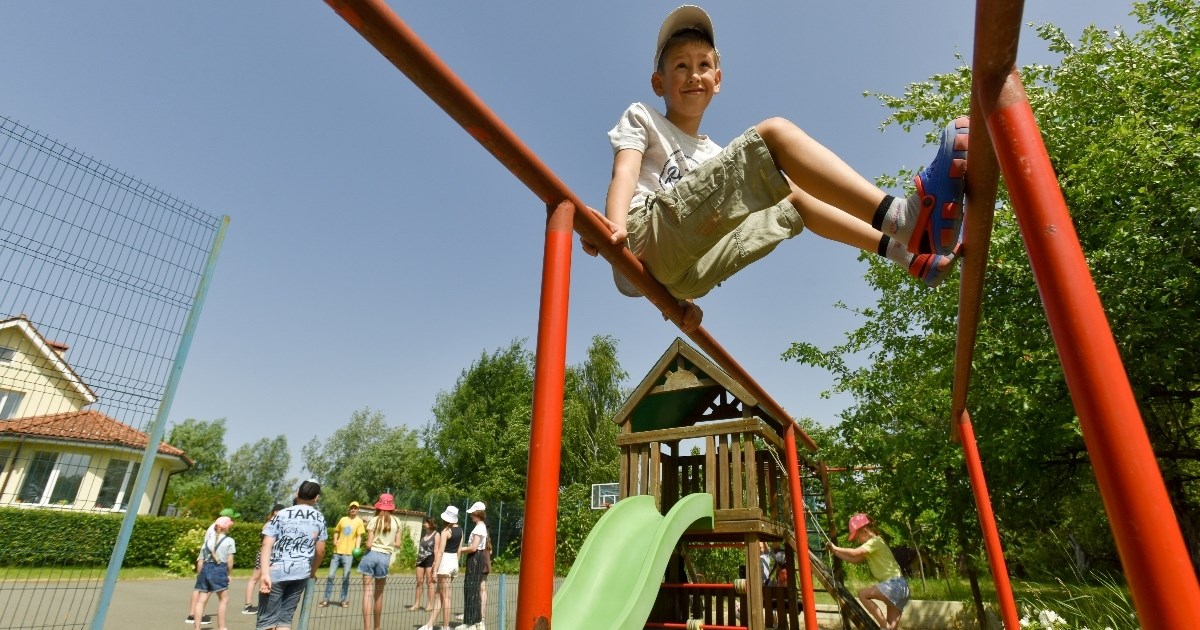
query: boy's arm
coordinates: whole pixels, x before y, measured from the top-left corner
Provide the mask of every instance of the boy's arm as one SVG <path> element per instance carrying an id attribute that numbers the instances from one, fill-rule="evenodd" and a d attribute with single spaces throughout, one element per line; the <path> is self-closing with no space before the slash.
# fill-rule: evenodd
<path id="1" fill-rule="evenodd" d="M 619 246 L 623 245 L 627 237 L 626 222 L 629 211 L 629 206 L 635 192 L 643 154 L 635 149 L 623 149 L 615 155 L 612 176 L 608 190 L 603 220 L 611 232 L 610 243 Z M 598 253 L 598 247 L 581 237 L 581 242 L 585 253 L 595 257 Z"/>
<path id="2" fill-rule="evenodd" d="M 265 535 L 259 550 L 260 558 L 261 575 L 260 580 L 260 592 L 267 593 L 271 592 L 270 565 L 270 558 L 275 539 L 274 535 Z"/>
<path id="3" fill-rule="evenodd" d="M 312 562 L 310 577 L 316 578 L 318 571 L 322 564 L 325 556 L 326 548 L 326 540 L 317 540 L 315 550 L 315 555 Z"/>

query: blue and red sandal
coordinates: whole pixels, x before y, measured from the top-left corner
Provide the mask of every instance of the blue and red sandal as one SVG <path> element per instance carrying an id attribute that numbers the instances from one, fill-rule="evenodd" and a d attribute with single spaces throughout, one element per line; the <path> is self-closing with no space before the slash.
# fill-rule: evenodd
<path id="1" fill-rule="evenodd" d="M 946 125 L 942 132 L 939 150 L 932 163 L 914 178 L 920 210 L 907 246 L 910 253 L 919 254 L 936 253 L 943 256 L 951 254 L 958 243 L 964 212 L 963 201 L 966 175 L 969 132 L 969 118 L 963 116 Z"/>
<path id="2" fill-rule="evenodd" d="M 958 243 L 950 254 L 945 256 L 938 254 L 930 253 L 915 255 L 908 267 L 909 274 L 920 279 L 930 288 L 938 287 L 954 267 L 960 251 L 961 243 Z M 937 268 L 944 258 L 949 258 L 950 262 L 942 269 Z"/>

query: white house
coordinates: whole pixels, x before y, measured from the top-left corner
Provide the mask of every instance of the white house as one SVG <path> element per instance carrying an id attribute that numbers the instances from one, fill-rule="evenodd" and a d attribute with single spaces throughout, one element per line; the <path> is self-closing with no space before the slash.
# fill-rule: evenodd
<path id="1" fill-rule="evenodd" d="M 0 506 L 96 511 L 125 511 L 149 436 L 97 410 L 85 409 L 97 401 L 97 396 L 65 360 L 68 346 L 45 339 L 26 316 L 0 320 Z M 188 469 L 192 463 L 180 449 L 165 443 L 159 446 L 150 479 L 138 511 L 142 514 L 158 514 L 170 475 Z"/>

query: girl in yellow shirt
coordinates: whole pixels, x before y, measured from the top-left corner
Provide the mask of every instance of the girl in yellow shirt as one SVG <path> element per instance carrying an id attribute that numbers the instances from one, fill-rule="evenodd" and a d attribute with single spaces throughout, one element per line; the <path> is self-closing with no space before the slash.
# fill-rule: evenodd
<path id="1" fill-rule="evenodd" d="M 856 564 L 866 562 L 873 577 L 878 583 L 860 590 L 858 596 L 864 607 L 876 620 L 882 630 L 898 630 L 900 617 L 909 600 L 909 587 L 891 551 L 866 514 L 858 513 L 849 518 L 849 537 L 852 542 L 858 542 L 860 546 L 853 548 L 844 548 L 827 541 L 827 547 L 831 553 L 844 560 Z M 886 616 L 879 608 L 875 601 L 883 603 L 886 608 Z"/>

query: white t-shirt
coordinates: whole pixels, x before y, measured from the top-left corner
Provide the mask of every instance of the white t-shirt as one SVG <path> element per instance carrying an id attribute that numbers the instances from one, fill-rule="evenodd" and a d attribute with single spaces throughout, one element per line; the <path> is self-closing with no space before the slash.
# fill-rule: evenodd
<path id="1" fill-rule="evenodd" d="M 682 131 L 655 109 L 643 103 L 633 103 L 625 111 L 608 135 L 614 154 L 627 148 L 642 152 L 641 168 L 633 197 L 630 204 L 630 212 L 643 205 L 650 193 L 670 188 L 681 178 L 704 162 L 719 154 L 723 148 L 706 136 L 692 136 Z M 640 296 L 640 292 L 614 269 L 614 279 L 620 291 L 627 296 Z"/>
<path id="2" fill-rule="evenodd" d="M 483 550 L 486 546 L 488 535 L 487 527 L 483 521 L 478 521 L 470 533 L 470 537 L 468 541 L 468 545 L 474 542 L 474 537 L 479 536 L 479 542 L 475 543 L 477 546 L 477 550 Z"/>
<path id="3" fill-rule="evenodd" d="M 217 564 L 226 564 L 230 555 L 236 553 L 236 545 L 234 539 L 226 533 L 218 533 L 214 530 L 212 538 L 206 538 L 204 546 L 200 553 L 201 560 L 206 561 L 210 559 Z"/>
<path id="4" fill-rule="evenodd" d="M 269 575 L 272 582 L 288 581 L 308 578 L 312 570 L 312 564 L 316 551 L 316 543 L 328 539 L 324 517 L 318 509 L 310 505 L 300 504 L 283 509 L 264 525 L 262 532 L 264 536 L 274 537 L 270 558 Z"/>

